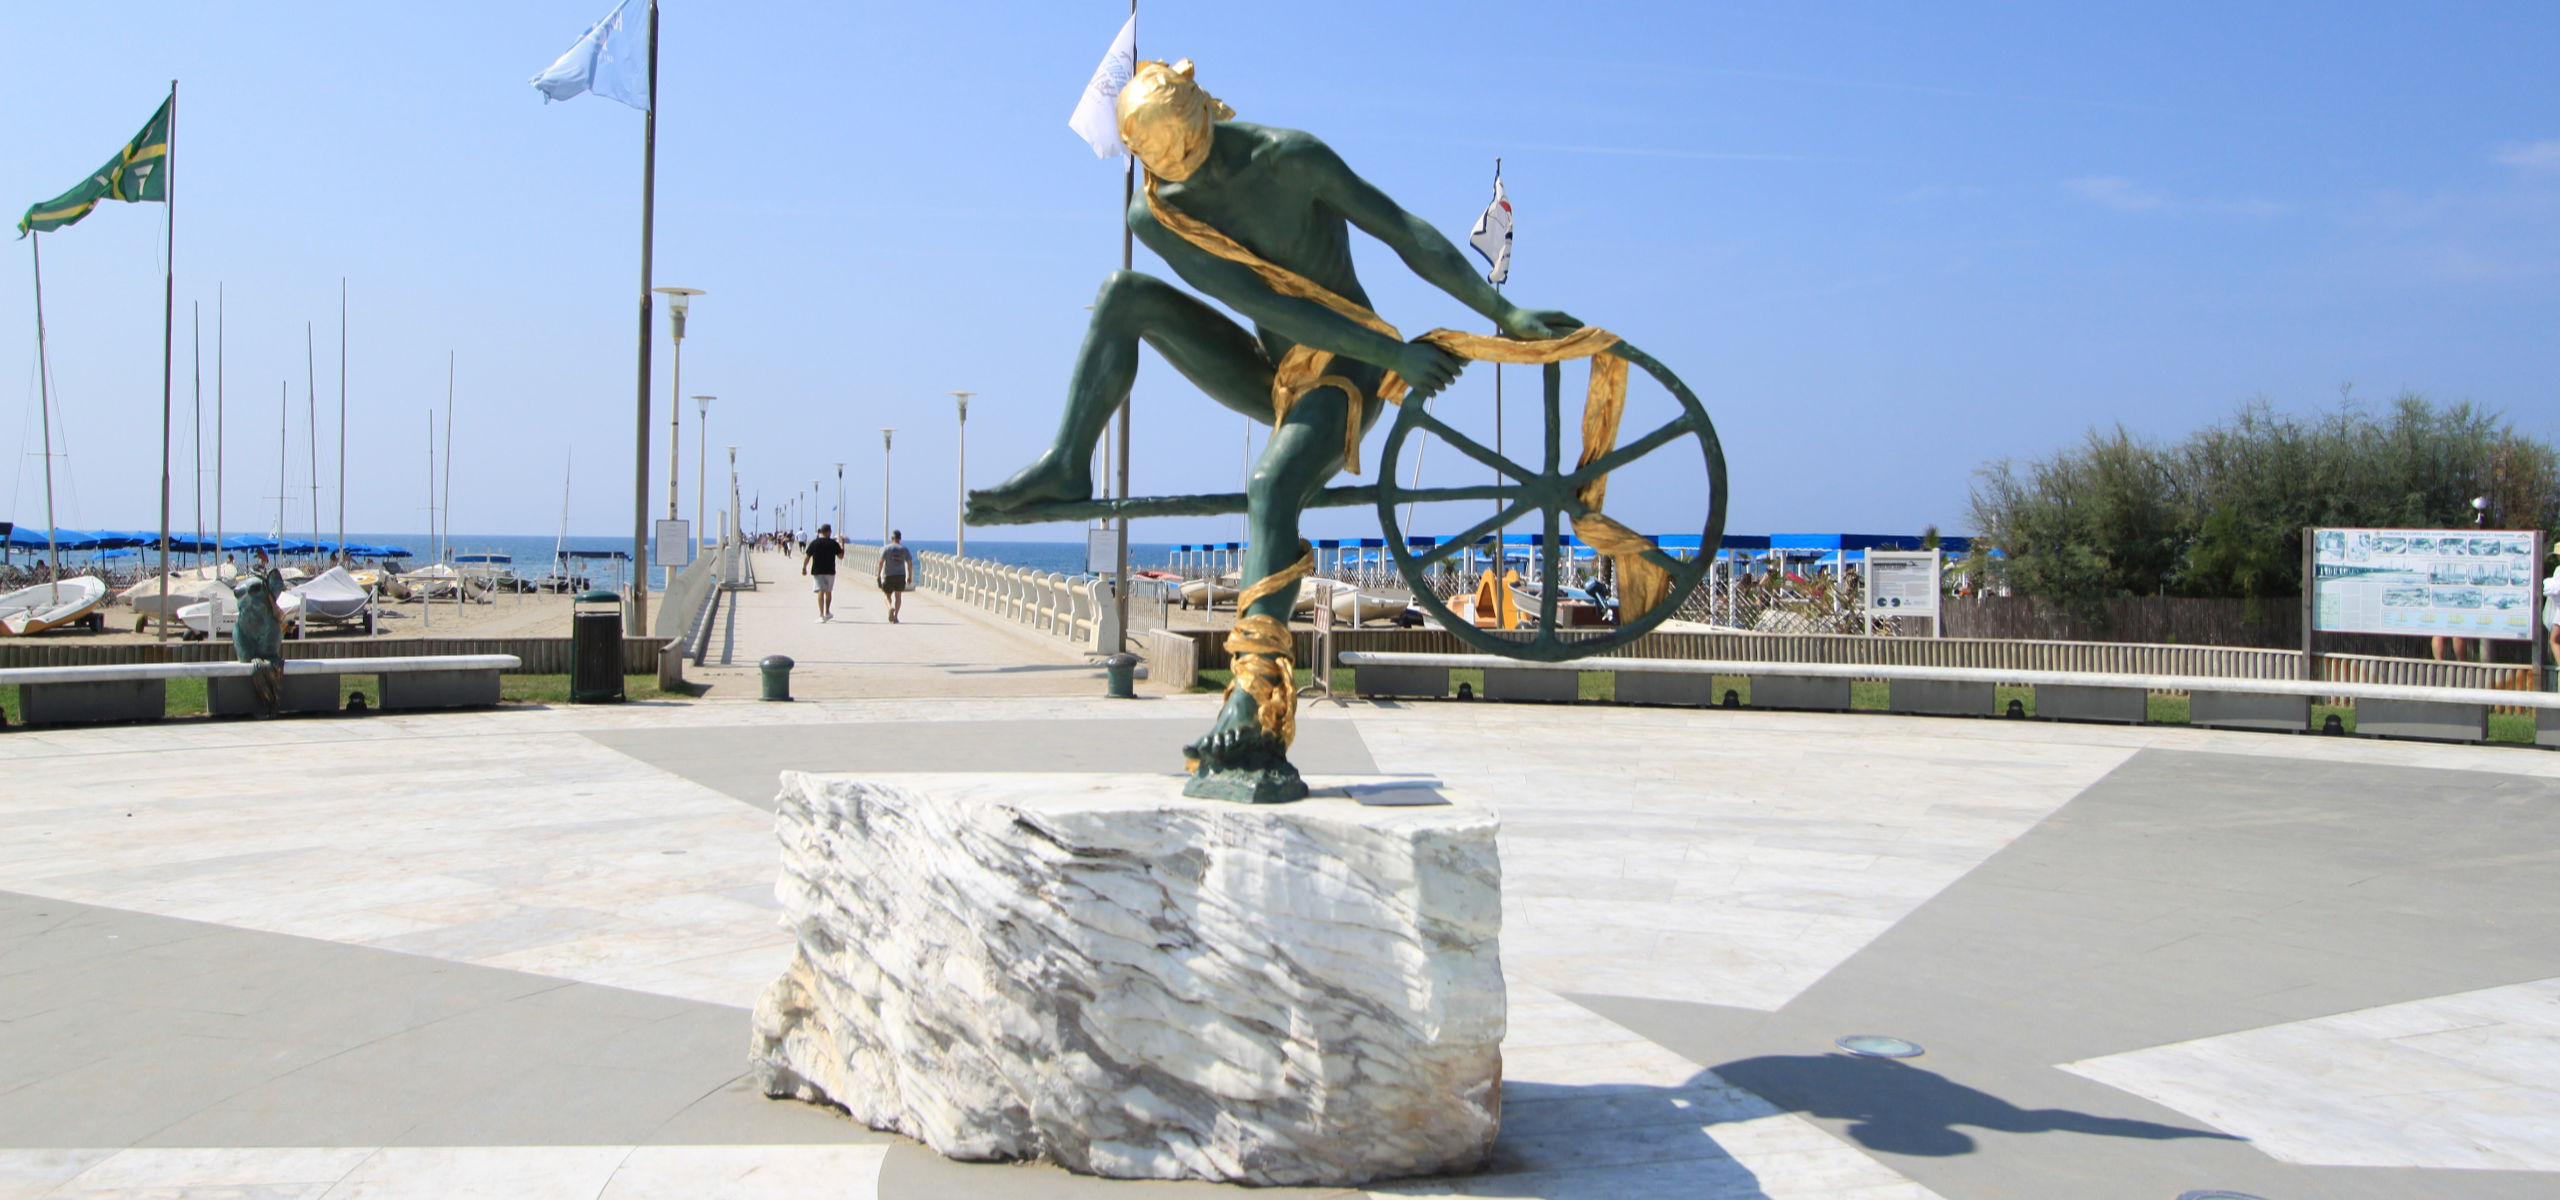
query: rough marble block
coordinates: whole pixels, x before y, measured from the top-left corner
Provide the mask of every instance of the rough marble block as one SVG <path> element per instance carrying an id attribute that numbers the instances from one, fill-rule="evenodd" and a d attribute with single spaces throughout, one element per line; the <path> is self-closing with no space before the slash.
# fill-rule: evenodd
<path id="1" fill-rule="evenodd" d="M 1115 1177 L 1335 1186 L 1481 1168 L 1498 1132 L 1505 997 L 1498 959 L 1500 876 L 1493 813 L 1429 789 L 1375 789 L 1366 805 L 1319 779 L 1309 801 L 1258 807 L 1180 797 L 1180 776 L 1034 774 L 842 776 L 784 772 L 776 825 L 784 856 L 777 894 L 798 952 L 755 1010 L 751 1064 L 767 1094 L 840 1104 L 859 1122 L 909 1135 L 958 1160 L 1045 1158 L 1073 1170 Z"/>

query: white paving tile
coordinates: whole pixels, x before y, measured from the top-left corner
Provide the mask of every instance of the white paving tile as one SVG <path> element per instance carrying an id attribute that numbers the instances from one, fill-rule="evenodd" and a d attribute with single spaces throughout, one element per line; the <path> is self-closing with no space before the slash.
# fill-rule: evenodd
<path id="1" fill-rule="evenodd" d="M 599 1196 L 633 1148 L 628 1146 L 578 1147 L 388 1147 L 373 1152 L 344 1179 L 325 1193 L 323 1200 L 585 1200 Z"/>
<path id="2" fill-rule="evenodd" d="M 2316 1018 L 2064 1064 L 2061 1068 L 2158 1103 L 2240 1136 L 2278 1160 L 2306 1165 L 2506 1170 L 2560 1172 L 2560 977 Z"/>
<path id="3" fill-rule="evenodd" d="M 615 1172 L 598 1200 L 800 1200 L 822 1196 L 834 1200 L 875 1200 L 888 1145 L 847 1145 L 843 1146 L 648 1146 L 636 1148 Z"/>

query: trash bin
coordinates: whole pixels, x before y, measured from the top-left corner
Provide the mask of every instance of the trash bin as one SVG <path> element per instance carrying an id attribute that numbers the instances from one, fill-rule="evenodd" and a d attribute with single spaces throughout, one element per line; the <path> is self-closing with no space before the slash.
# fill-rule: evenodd
<path id="1" fill-rule="evenodd" d="M 571 702 L 583 704 L 622 702 L 626 699 L 622 666 L 622 624 L 621 597 L 615 592 L 600 589 L 580 594 L 573 603 Z"/>
<path id="2" fill-rule="evenodd" d="M 778 654 L 767 656 L 759 662 L 762 679 L 762 701 L 791 702 L 790 685 L 790 673 L 796 663 L 788 656 Z"/>
<path id="3" fill-rule="evenodd" d="M 1105 660 L 1107 683 L 1107 694 L 1109 698 L 1134 698 L 1134 673 L 1139 660 L 1134 654 L 1120 653 L 1111 656 Z"/>

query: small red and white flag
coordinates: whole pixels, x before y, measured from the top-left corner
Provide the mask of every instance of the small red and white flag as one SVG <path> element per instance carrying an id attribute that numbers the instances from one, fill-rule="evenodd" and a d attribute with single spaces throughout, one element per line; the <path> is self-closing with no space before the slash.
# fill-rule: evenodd
<path id="1" fill-rule="evenodd" d="M 1498 159 L 1492 201 L 1472 228 L 1469 245 L 1489 263 L 1488 280 L 1497 286 L 1507 281 L 1513 238 L 1513 213 L 1501 175 L 1500 163 Z"/>

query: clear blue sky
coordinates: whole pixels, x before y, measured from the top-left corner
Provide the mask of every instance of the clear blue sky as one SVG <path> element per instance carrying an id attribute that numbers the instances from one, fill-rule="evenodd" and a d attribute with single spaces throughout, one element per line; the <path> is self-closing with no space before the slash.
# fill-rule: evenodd
<path id="1" fill-rule="evenodd" d="M 1901 531 L 1961 525 L 1970 472 L 1989 458 L 2043 453 L 2099 424 L 2170 438 L 2257 395 L 2298 410 L 2413 388 L 2502 410 L 2540 437 L 2560 435 L 2560 8 L 2349 4 L 2069 5 L 1219 3 L 1149 0 L 1138 33 L 1142 57 L 1187 57 L 1244 119 L 1314 131 L 1407 207 L 1462 238 L 1501 154 L 1520 220 L 1511 294 L 1613 328 L 1679 370 L 1712 411 L 1732 465 L 1732 529 Z M 203 302 L 209 415 L 216 283 L 228 285 L 229 524 L 264 528 L 275 491 L 278 383 L 291 383 L 291 474 L 305 473 L 303 322 L 319 325 L 324 476 L 333 476 L 337 283 L 352 287 L 350 527 L 422 528 L 425 413 L 443 404 L 447 350 L 458 356 L 457 530 L 544 533 L 557 524 L 564 455 L 577 444 L 572 532 L 629 530 L 640 114 L 594 96 L 547 106 L 526 83 L 609 6 L 606 0 L 519 0 L 510 4 L 26 6 L 12 14 L 0 75 L 0 196 L 12 214 L 73 184 L 132 133 L 178 77 L 179 524 L 190 524 L 187 308 Z M 914 537 L 952 530 L 954 388 L 973 389 L 970 481 L 993 484 L 1046 444 L 1093 289 L 1117 263 L 1119 180 L 1063 124 L 1125 10 L 1110 2 L 668 4 L 662 46 L 656 282 L 703 288 L 686 344 L 684 392 L 713 394 L 712 456 L 736 442 L 746 489 L 772 501 L 847 462 L 848 526 L 877 530 L 881 425 L 898 426 L 895 518 Z M 47 313 L 69 449 L 62 523 L 122 528 L 155 524 L 161 208 L 114 205 L 46 241 Z M 1150 356 L 1137 389 L 1139 492 L 1236 487 L 1245 431 Z M 42 520 L 26 243 L 0 276 L 0 410 L 14 417 L 6 516 Z M 1476 320 L 1364 240 L 1361 271 L 1382 314 L 1409 333 Z M 1696 529 L 1695 475 L 1664 467 L 1613 487 L 1610 508 L 1649 533 Z M 1489 429 L 1492 376 L 1478 366 L 1435 409 Z M 668 357 L 661 311 L 651 508 L 664 507 Z M 1142 524 L 1141 541 L 1231 536 L 1232 519 Z M 1532 428 L 1531 370 L 1507 373 L 1509 435 Z M 1312 521 L 1315 536 L 1374 532 L 1371 513 L 1343 510 Z M 692 511 L 693 404 L 685 403 L 684 515 Z M 1425 483 L 1472 476 L 1435 446 Z"/>

